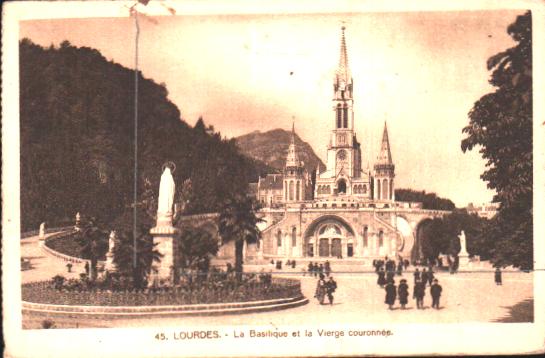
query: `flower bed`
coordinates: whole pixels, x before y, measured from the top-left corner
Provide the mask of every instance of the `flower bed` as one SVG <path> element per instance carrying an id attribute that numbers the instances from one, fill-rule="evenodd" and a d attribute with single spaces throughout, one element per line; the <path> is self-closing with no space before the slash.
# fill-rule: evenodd
<path id="1" fill-rule="evenodd" d="M 29 283 L 22 286 L 22 299 L 26 302 L 62 305 L 102 306 L 155 306 L 222 303 L 245 302 L 267 300 L 302 296 L 300 282 L 296 280 L 283 278 L 273 278 L 271 282 L 247 281 L 239 284 L 228 282 L 224 285 L 218 285 L 216 280 L 211 284 L 204 282 L 195 287 L 179 287 L 155 289 L 115 291 L 110 291 L 94 289 L 84 290 L 55 289 L 51 281 Z"/>
<path id="2" fill-rule="evenodd" d="M 88 257 L 83 257 L 81 254 L 81 248 L 74 236 L 75 236 L 76 232 L 71 230 L 70 232 L 66 232 L 57 234 L 50 237 L 45 241 L 45 246 L 50 249 L 54 251 L 67 256 L 72 257 L 83 259 L 88 259 Z M 107 258 L 105 257 L 106 251 L 99 258 L 100 261 L 103 261 Z"/>

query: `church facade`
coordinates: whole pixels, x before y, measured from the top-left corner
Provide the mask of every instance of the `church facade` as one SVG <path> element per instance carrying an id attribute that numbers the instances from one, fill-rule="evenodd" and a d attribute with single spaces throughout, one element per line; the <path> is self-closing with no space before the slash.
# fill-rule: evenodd
<path id="1" fill-rule="evenodd" d="M 380 151 L 372 170 L 368 167 L 362 168 L 362 149 L 355 132 L 353 83 L 349 66 L 344 26 L 342 29 L 339 64 L 333 80 L 333 105 L 330 117 L 331 127 L 325 170 L 316 172 L 314 184 L 299 158 L 294 138 L 296 133 L 292 127 L 292 140 L 289 147 L 283 174 L 271 174 L 254 185 L 256 198 L 265 207 L 258 212 L 264 221 L 261 225 L 262 237 L 257 245 L 248 245 L 246 256 L 267 259 L 273 258 L 300 259 L 356 259 L 368 261 L 385 256 L 408 259 L 418 256 L 419 246 L 417 239 L 420 222 L 435 216 L 442 216 L 444 212 L 423 210 L 420 203 L 396 202 L 394 192 L 395 167 L 392 157 L 386 122 L 383 130 Z"/>

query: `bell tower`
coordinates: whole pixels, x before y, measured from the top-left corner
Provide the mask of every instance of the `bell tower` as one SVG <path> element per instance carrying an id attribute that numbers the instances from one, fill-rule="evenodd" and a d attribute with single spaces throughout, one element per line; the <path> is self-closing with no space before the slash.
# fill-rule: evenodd
<path id="1" fill-rule="evenodd" d="M 315 198 L 321 198 L 338 195 L 354 196 L 360 199 L 370 199 L 370 189 L 369 176 L 361 170 L 361 146 L 356 137 L 354 125 L 353 100 L 353 81 L 349 65 L 345 33 L 346 27 L 341 27 L 340 52 L 338 65 L 334 75 L 332 107 L 333 113 L 329 119 L 332 123 L 327 151 L 327 159 L 326 170 L 317 175 L 315 194 Z"/>
<path id="2" fill-rule="evenodd" d="M 295 142 L 294 124 L 292 124 L 291 142 L 289 146 L 288 151 L 285 168 L 284 169 L 284 181 L 283 186 L 284 202 L 296 202 L 305 200 L 306 181 L 303 163 L 299 159 Z"/>
<path id="3" fill-rule="evenodd" d="M 394 188 L 395 166 L 393 163 L 391 154 L 386 121 L 384 125 L 383 135 L 381 145 L 380 153 L 374 166 L 374 200 L 380 200 L 393 201 L 395 200 L 394 193 Z"/>
<path id="4" fill-rule="evenodd" d="M 334 173 L 337 178 L 343 177 L 345 181 L 340 191 L 350 192 L 344 190 L 345 183 L 349 190 L 350 178 L 359 176 L 360 168 L 357 168 L 359 163 L 359 148 L 360 146 L 355 137 L 354 128 L 353 101 L 353 81 L 349 67 L 347 49 L 345 35 L 345 28 L 343 25 L 341 35 L 340 54 L 338 66 L 335 72 L 333 84 L 333 126 L 328 151 L 327 165 L 329 170 Z"/>

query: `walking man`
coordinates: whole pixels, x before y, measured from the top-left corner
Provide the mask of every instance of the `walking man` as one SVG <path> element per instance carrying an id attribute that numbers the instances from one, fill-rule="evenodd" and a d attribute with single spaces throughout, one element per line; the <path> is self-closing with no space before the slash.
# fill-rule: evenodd
<path id="1" fill-rule="evenodd" d="M 399 277 L 400 276 L 402 275 L 403 265 L 402 261 L 400 260 L 397 265 L 397 269 L 396 273 Z"/>
<path id="2" fill-rule="evenodd" d="M 434 279 L 432 286 L 431 285 L 430 291 L 432 298 L 432 308 L 434 308 L 439 309 L 440 303 L 440 297 L 442 292 L 442 288 L 439 284 L 437 279 Z"/>
<path id="3" fill-rule="evenodd" d="M 421 273 L 421 279 L 423 282 L 425 286 L 428 280 L 428 271 L 427 273 L 426 268 L 423 268 L 422 272 Z"/>
<path id="4" fill-rule="evenodd" d="M 416 282 L 420 280 L 421 279 L 420 274 L 420 272 L 418 268 L 416 268 L 414 274 L 413 272 L 414 280 L 415 285 L 416 283 Z"/>
<path id="5" fill-rule="evenodd" d="M 327 295 L 330 305 L 334 304 L 333 303 L 334 298 L 333 293 L 336 291 L 337 285 L 336 281 L 334 280 L 332 276 L 329 276 L 329 280 L 326 283 L 326 289 Z"/>
<path id="6" fill-rule="evenodd" d="M 428 279 L 428 283 L 431 288 L 432 284 L 432 283 L 434 279 L 434 273 L 432 268 L 430 267 L 427 275 Z"/>
<path id="7" fill-rule="evenodd" d="M 495 271 L 495 281 L 496 285 L 502 285 L 502 273 L 499 267 L 497 267 Z"/>
<path id="8" fill-rule="evenodd" d="M 380 268 L 379 272 L 378 270 L 378 276 L 377 283 L 381 288 L 384 287 L 384 286 L 386 282 L 384 269 L 383 268 Z"/>
<path id="9" fill-rule="evenodd" d="M 330 263 L 327 259 L 324 265 L 324 268 L 325 274 L 328 278 L 331 272 L 331 268 Z"/>
<path id="10" fill-rule="evenodd" d="M 386 279 L 387 283 L 389 281 L 393 281 L 394 279 L 394 275 L 395 275 L 394 271 L 387 271 L 386 275 Z"/>
<path id="11" fill-rule="evenodd" d="M 401 309 L 405 309 L 406 304 L 408 303 L 409 289 L 406 279 L 402 279 L 398 287 L 398 294 L 399 300 L 401 307 Z"/>
<path id="12" fill-rule="evenodd" d="M 423 304 L 423 300 L 425 295 L 425 284 L 422 280 L 418 279 L 415 283 L 413 290 L 413 298 L 416 299 L 417 309 L 422 309 L 424 308 Z"/>

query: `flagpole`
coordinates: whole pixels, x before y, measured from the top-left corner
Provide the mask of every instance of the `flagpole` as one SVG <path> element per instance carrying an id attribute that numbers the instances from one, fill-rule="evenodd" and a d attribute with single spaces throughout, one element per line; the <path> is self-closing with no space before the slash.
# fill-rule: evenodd
<path id="1" fill-rule="evenodd" d="M 135 61 L 134 84 L 135 84 L 134 91 L 134 177 L 133 218 L 133 268 L 136 268 L 137 264 L 137 201 L 138 197 L 137 193 L 138 185 L 138 54 L 139 32 L 140 32 L 138 20 L 138 14 L 137 9 L 133 8 L 134 21 L 135 25 L 135 56 L 134 61 Z"/>

